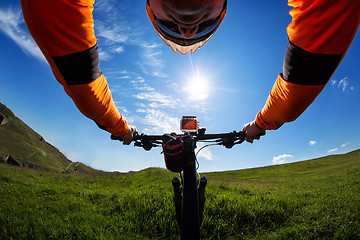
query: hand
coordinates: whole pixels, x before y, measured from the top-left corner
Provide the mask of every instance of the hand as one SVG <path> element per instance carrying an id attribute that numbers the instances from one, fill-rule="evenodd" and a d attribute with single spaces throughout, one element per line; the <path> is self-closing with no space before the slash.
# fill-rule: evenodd
<path id="1" fill-rule="evenodd" d="M 242 131 L 245 131 L 246 133 L 246 141 L 252 143 L 254 139 L 259 140 L 260 138 L 260 136 L 265 135 L 265 130 L 261 128 L 257 125 L 255 120 L 251 122 L 244 125 Z"/>
<path id="2" fill-rule="evenodd" d="M 125 135 L 121 136 L 116 136 L 112 134 L 111 137 L 112 140 L 117 140 L 122 141 L 124 145 L 129 145 L 133 139 L 134 134 L 138 131 L 137 130 L 136 127 L 132 125 L 128 125 L 129 130 Z"/>
<path id="3" fill-rule="evenodd" d="M 123 144 L 125 145 L 129 145 L 131 142 L 133 138 L 135 132 L 137 132 L 137 131 L 136 127 L 132 125 L 128 125 L 129 129 L 128 133 L 121 137 L 124 139 Z"/>

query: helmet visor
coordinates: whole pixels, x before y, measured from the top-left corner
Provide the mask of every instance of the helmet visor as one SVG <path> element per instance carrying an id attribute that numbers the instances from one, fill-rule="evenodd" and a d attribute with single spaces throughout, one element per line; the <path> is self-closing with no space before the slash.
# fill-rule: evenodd
<path id="1" fill-rule="evenodd" d="M 193 53 L 199 48 L 203 46 L 214 34 L 221 24 L 226 15 L 227 5 L 227 1 L 225 0 L 224 6 L 219 16 L 215 19 L 210 21 L 206 21 L 200 24 L 197 31 L 194 36 L 190 38 L 186 38 L 182 36 L 177 25 L 173 23 L 165 23 L 157 19 L 150 8 L 149 1 L 147 1 L 147 7 L 146 5 L 147 14 L 152 24 L 156 30 L 158 34 L 168 46 L 170 46 L 175 53 L 178 51 L 182 54 Z"/>

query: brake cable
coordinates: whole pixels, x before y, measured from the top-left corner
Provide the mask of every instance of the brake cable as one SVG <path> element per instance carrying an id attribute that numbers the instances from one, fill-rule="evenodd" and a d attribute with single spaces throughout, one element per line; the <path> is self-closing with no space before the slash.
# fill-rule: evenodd
<path id="1" fill-rule="evenodd" d="M 203 146 L 199 149 L 195 155 L 196 157 L 200 151 L 206 147 L 216 145 L 221 145 L 218 143 L 211 143 L 213 144 L 208 144 Z"/>

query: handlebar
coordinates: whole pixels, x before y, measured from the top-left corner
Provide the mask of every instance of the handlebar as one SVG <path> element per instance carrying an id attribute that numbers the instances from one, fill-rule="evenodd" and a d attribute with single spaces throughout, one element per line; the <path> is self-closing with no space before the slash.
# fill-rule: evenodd
<path id="1" fill-rule="evenodd" d="M 178 134 L 172 133 L 176 136 L 182 139 L 188 137 L 192 137 L 195 142 L 201 141 L 204 142 L 212 142 L 217 145 L 222 145 L 229 149 L 233 147 L 236 144 L 240 144 L 245 141 L 246 135 L 246 131 L 240 131 L 238 132 L 234 131 L 229 133 L 209 134 L 205 134 L 205 128 L 199 129 L 199 131 L 195 133 L 188 133 Z M 152 147 L 160 147 L 162 143 L 163 135 L 153 135 L 139 134 L 135 131 L 133 138 L 134 146 L 138 147 L 142 147 L 148 151 L 152 149 Z M 111 140 L 118 140 L 123 141 L 122 137 L 118 137 L 111 134 Z M 259 137 L 265 135 L 265 132 L 263 132 L 258 135 Z"/>
<path id="2" fill-rule="evenodd" d="M 212 142 L 218 145 L 222 145 L 228 148 L 232 148 L 236 144 L 241 144 L 245 139 L 246 135 L 244 131 L 240 131 L 238 132 L 234 131 L 229 133 L 211 134 L 205 134 L 203 130 L 195 133 L 173 134 L 182 139 L 189 137 L 193 138 L 195 142 L 203 141 L 204 142 Z M 133 146 L 142 147 L 146 150 L 150 150 L 154 147 L 161 146 L 163 137 L 163 135 L 157 135 L 135 134 L 133 140 L 135 145 Z"/>

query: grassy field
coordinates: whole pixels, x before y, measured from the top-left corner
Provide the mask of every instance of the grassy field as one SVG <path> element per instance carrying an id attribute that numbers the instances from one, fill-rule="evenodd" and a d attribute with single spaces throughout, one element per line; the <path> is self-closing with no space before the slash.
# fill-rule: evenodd
<path id="1" fill-rule="evenodd" d="M 171 180 L 175 175 L 163 169 L 150 168 L 142 171 L 128 174 L 111 173 L 98 175 L 93 173 L 83 174 L 63 174 L 27 169 L 0 164 L 0 239 L 179 239 L 179 232 L 177 228 L 172 200 Z M 337 155 L 324 158 L 290 164 L 237 171 L 204 174 L 208 179 L 204 217 L 201 234 L 202 239 L 360 239 L 360 150 L 343 155 Z"/>

